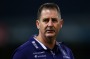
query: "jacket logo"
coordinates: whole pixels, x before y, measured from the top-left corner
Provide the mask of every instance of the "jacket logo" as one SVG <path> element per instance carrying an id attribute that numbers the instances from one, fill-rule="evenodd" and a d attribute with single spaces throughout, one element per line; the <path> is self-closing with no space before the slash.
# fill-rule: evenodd
<path id="1" fill-rule="evenodd" d="M 34 55 L 35 58 L 45 58 L 47 56 L 45 55 Z"/>
<path id="2" fill-rule="evenodd" d="M 45 51 L 41 51 L 39 52 L 35 52 L 32 54 L 41 54 L 45 53 Z"/>
<path id="3" fill-rule="evenodd" d="M 38 52 L 34 52 L 33 54 L 35 59 L 36 58 L 45 58 L 47 56 L 43 53 L 45 53 L 45 51 L 42 51 Z"/>
<path id="4" fill-rule="evenodd" d="M 32 41 L 32 43 L 37 50 L 39 48 L 35 42 L 36 41 Z"/>

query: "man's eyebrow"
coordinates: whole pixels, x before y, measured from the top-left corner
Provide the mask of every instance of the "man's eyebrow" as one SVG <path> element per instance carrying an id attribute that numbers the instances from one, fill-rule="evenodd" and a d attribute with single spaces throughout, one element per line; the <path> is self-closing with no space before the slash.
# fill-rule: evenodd
<path id="1" fill-rule="evenodd" d="M 56 18 L 50 18 L 53 19 L 58 19 Z"/>
<path id="2" fill-rule="evenodd" d="M 45 18 L 42 20 L 46 20 L 50 18 Z"/>

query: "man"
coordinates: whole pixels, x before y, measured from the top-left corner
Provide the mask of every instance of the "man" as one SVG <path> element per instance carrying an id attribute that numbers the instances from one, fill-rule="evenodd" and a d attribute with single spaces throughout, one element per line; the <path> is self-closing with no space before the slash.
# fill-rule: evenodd
<path id="1" fill-rule="evenodd" d="M 73 55 L 70 49 L 63 44 L 56 41 L 56 37 L 59 31 L 62 27 L 63 21 L 63 19 L 61 19 L 61 16 L 59 8 L 56 4 L 52 3 L 46 3 L 42 5 L 41 6 L 38 11 L 38 14 L 37 19 L 39 20 L 36 20 L 36 25 L 39 30 L 39 34 L 37 35 L 32 36 L 28 41 L 15 50 L 13 57 L 13 59 L 74 59 Z"/>

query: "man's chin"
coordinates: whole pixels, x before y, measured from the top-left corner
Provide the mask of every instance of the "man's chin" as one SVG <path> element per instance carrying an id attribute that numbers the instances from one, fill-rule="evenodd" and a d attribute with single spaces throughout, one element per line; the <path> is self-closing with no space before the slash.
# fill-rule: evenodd
<path id="1" fill-rule="evenodd" d="M 46 34 L 46 37 L 51 38 L 55 37 L 55 34 Z"/>

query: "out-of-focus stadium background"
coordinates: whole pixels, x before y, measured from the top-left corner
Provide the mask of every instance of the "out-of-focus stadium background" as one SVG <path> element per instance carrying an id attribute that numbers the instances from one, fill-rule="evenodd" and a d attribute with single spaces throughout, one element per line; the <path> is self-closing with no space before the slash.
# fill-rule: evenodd
<path id="1" fill-rule="evenodd" d="M 64 20 L 63 28 L 60 30 L 57 40 L 59 41 L 63 41 L 67 46 L 71 48 L 74 54 L 75 58 L 76 59 L 90 59 L 90 50 L 89 52 L 90 48 L 90 1 L 86 0 L 40 0 L 42 1 L 38 0 L 2 0 L 4 1 L 0 1 L 0 59 L 10 59 L 13 52 L 16 48 L 28 40 L 30 36 L 34 34 L 38 34 L 38 31 L 36 27 L 35 22 L 37 18 L 37 11 L 40 5 L 46 2 L 53 2 L 59 5 L 60 9 L 61 9 L 62 17 Z"/>

